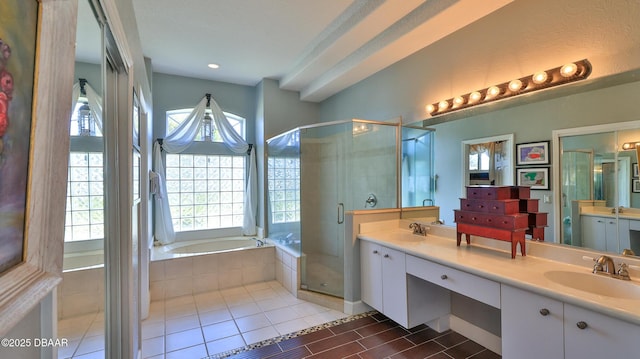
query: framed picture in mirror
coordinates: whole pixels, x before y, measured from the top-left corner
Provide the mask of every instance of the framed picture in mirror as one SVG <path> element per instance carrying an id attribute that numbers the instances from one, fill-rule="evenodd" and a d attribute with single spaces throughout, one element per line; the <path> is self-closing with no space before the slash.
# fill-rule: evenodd
<path id="1" fill-rule="evenodd" d="M 632 177 L 635 178 L 639 178 L 639 170 L 638 163 L 633 163 L 632 166 Z"/>
<path id="2" fill-rule="evenodd" d="M 633 179 L 632 182 L 632 192 L 635 193 L 640 193 L 640 179 Z"/>
<path id="3" fill-rule="evenodd" d="M 520 166 L 529 165 L 548 165 L 550 162 L 550 156 L 549 147 L 550 141 L 541 141 L 537 142 L 524 143 L 516 144 L 516 157 L 517 161 L 516 165 Z"/>
<path id="4" fill-rule="evenodd" d="M 527 186 L 534 190 L 550 190 L 549 175 L 549 167 L 541 167 L 537 168 L 531 167 L 525 168 L 517 168 L 517 186 Z"/>

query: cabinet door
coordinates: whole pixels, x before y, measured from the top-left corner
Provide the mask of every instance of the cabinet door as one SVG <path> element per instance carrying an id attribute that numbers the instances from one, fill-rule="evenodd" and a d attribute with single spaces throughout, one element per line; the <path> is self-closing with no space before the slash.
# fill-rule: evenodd
<path id="1" fill-rule="evenodd" d="M 381 261 L 382 255 L 378 244 L 362 240 L 360 242 L 361 266 L 361 297 L 362 301 L 381 312 L 383 311 L 382 286 L 382 265 Z"/>
<path id="2" fill-rule="evenodd" d="M 617 253 L 621 253 L 625 249 L 631 249 L 630 238 L 630 219 L 618 219 L 618 237 L 620 246 Z"/>
<path id="3" fill-rule="evenodd" d="M 606 245 L 605 238 L 606 234 L 605 227 L 605 219 L 601 217 L 584 216 L 584 214 L 581 218 L 582 246 L 588 248 L 597 250 L 606 251 Z"/>
<path id="4" fill-rule="evenodd" d="M 385 247 L 381 247 L 382 255 L 382 293 L 384 313 L 389 318 L 408 328 L 407 295 L 407 290 L 406 267 L 405 253 Z"/>
<path id="5" fill-rule="evenodd" d="M 618 236 L 617 228 L 619 224 L 615 218 L 604 218 L 605 224 L 606 251 L 611 252 L 617 253 L 621 253 L 621 249 L 619 249 Z"/>
<path id="6" fill-rule="evenodd" d="M 562 302 L 519 289 L 505 285 L 501 285 L 501 294 L 502 358 L 532 359 L 547 358 L 563 358 L 563 306 Z"/>
<path id="7" fill-rule="evenodd" d="M 640 326 L 639 326 L 568 304 L 564 304 L 564 315 L 565 359 L 602 358 L 638 358 L 637 340 L 640 336 Z"/>

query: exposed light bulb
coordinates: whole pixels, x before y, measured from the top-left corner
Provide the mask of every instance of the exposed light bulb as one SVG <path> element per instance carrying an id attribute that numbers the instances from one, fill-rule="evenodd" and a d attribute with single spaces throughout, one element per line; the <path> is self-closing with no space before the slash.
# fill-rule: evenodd
<path id="1" fill-rule="evenodd" d="M 480 92 L 476 91 L 474 92 L 472 92 L 469 96 L 469 102 L 472 103 L 478 102 L 481 98 L 482 96 Z"/>
<path id="2" fill-rule="evenodd" d="M 521 80 L 517 79 L 510 81 L 508 85 L 509 90 L 513 92 L 519 91 L 523 86 L 523 84 Z"/>
<path id="3" fill-rule="evenodd" d="M 219 65 L 214 63 L 211 63 L 207 65 L 209 68 L 214 69 L 218 69 L 220 66 Z"/>
<path id="4" fill-rule="evenodd" d="M 438 102 L 438 109 L 441 111 L 445 110 L 449 108 L 449 102 L 445 100 Z"/>
<path id="5" fill-rule="evenodd" d="M 542 84 L 547 80 L 548 76 L 545 70 L 540 72 L 538 72 L 533 75 L 532 80 L 535 84 Z"/>
<path id="6" fill-rule="evenodd" d="M 561 67 L 560 72 L 561 76 L 565 77 L 570 77 L 576 74 L 577 70 L 577 65 L 574 63 L 569 63 Z"/>
<path id="7" fill-rule="evenodd" d="M 464 98 L 461 96 L 456 96 L 453 100 L 454 107 L 458 107 L 464 104 Z"/>
<path id="8" fill-rule="evenodd" d="M 434 112 L 436 108 L 435 107 L 433 104 L 428 104 L 425 108 L 427 112 L 428 113 L 430 114 Z"/>
<path id="9" fill-rule="evenodd" d="M 487 98 L 490 99 L 494 98 L 499 95 L 501 91 L 499 87 L 495 86 L 491 86 L 487 91 Z"/>

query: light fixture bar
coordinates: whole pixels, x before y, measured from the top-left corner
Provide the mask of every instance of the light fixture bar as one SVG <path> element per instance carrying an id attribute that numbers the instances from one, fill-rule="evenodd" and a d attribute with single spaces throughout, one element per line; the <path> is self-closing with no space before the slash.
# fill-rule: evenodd
<path id="1" fill-rule="evenodd" d="M 531 92 L 560 85 L 585 79 L 591 74 L 591 65 L 587 59 L 584 59 L 579 61 L 571 63 L 552 69 L 535 73 L 531 75 L 492 86 L 448 99 L 426 105 L 426 111 L 433 117 L 463 109 Z"/>

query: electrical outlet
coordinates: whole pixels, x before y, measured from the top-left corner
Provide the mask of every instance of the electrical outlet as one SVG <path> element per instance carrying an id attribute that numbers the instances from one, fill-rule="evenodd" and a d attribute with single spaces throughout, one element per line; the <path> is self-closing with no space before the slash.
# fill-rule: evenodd
<path id="1" fill-rule="evenodd" d="M 548 204 L 552 203 L 551 195 L 544 195 L 543 200 L 544 203 L 548 203 Z"/>

